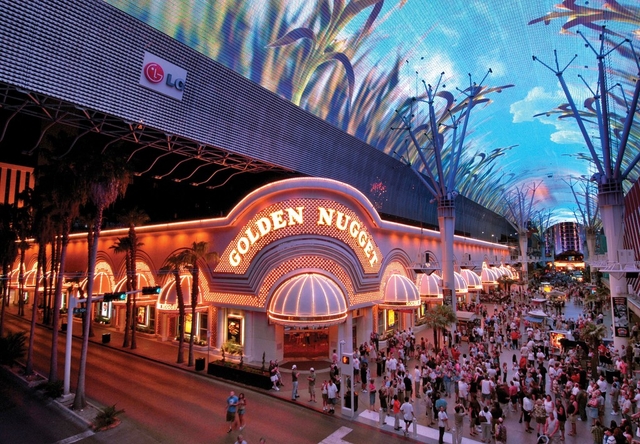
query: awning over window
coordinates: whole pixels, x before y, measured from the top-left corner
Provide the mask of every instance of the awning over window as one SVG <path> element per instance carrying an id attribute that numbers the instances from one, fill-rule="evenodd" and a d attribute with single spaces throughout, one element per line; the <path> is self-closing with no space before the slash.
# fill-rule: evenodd
<path id="1" fill-rule="evenodd" d="M 454 272 L 454 283 L 455 293 L 460 294 L 468 293 L 468 283 L 460 273 Z"/>
<path id="2" fill-rule="evenodd" d="M 441 278 L 434 273 L 429 275 L 425 274 L 418 274 L 417 285 L 419 293 L 422 298 L 442 298 L 443 296 Z"/>
<path id="3" fill-rule="evenodd" d="M 156 305 L 157 309 L 163 311 L 178 312 L 179 308 L 176 288 L 175 279 L 170 279 L 163 287 L 162 289 Z M 185 274 L 180 276 L 182 294 L 185 307 L 191 307 L 191 298 L 192 276 L 189 274 Z M 203 304 L 203 291 L 202 286 L 198 288 L 197 307 Z"/>
<path id="4" fill-rule="evenodd" d="M 325 326 L 342 323 L 346 319 L 347 313 L 346 299 L 341 289 L 334 281 L 327 277 L 316 273 L 305 273 L 293 277 L 287 280 L 276 289 L 269 305 L 268 314 L 271 321 L 277 324 L 284 325 L 317 326 Z"/>
<path id="5" fill-rule="evenodd" d="M 482 282 L 480 277 L 476 273 L 469 269 L 462 269 L 460 273 L 467 283 L 468 287 L 468 290 L 482 290 Z"/>
<path id="6" fill-rule="evenodd" d="M 418 289 L 412 281 L 406 277 L 399 274 L 393 274 L 386 283 L 385 287 L 383 300 L 378 306 L 383 309 L 400 310 L 412 310 L 420 306 L 421 303 Z"/>

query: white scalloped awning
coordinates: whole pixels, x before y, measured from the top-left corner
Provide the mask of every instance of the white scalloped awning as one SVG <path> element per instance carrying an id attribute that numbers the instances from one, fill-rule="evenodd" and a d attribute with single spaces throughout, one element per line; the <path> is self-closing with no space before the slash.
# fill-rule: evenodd
<path id="1" fill-rule="evenodd" d="M 478 290 L 482 289 L 482 282 L 480 276 L 471 270 L 469 269 L 462 269 L 460 273 L 467 283 L 469 290 Z"/>
<path id="2" fill-rule="evenodd" d="M 421 297 L 430 299 L 443 297 L 441 278 L 434 273 L 429 275 L 425 274 L 418 274 L 417 285 L 419 292 Z"/>
<path id="3" fill-rule="evenodd" d="M 455 293 L 461 294 L 466 293 L 468 293 L 468 284 L 464 277 L 459 273 L 455 272 L 454 273 L 454 285 Z"/>
<path id="4" fill-rule="evenodd" d="M 483 267 L 481 273 L 481 282 L 484 284 L 497 284 L 497 280 L 499 277 L 493 269 Z"/>
<path id="5" fill-rule="evenodd" d="M 340 287 L 332 280 L 325 276 L 314 273 L 305 273 L 293 277 L 287 280 L 276 289 L 269 305 L 268 316 L 272 322 L 282 325 L 326 326 L 343 323 L 347 316 L 347 310 L 346 299 Z"/>
<path id="6" fill-rule="evenodd" d="M 417 286 L 408 278 L 399 274 L 393 274 L 388 280 L 385 286 L 383 301 L 378 306 L 383 309 L 400 310 L 412 310 L 419 307 L 421 303 L 420 296 Z"/>

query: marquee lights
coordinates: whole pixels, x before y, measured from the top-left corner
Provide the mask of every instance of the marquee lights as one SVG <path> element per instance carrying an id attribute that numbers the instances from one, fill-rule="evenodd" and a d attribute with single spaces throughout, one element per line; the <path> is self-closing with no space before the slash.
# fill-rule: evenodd
<path id="1" fill-rule="evenodd" d="M 245 225 L 223 254 L 227 260 L 220 263 L 216 271 L 243 272 L 257 252 L 270 243 L 283 238 L 303 234 L 313 234 L 332 237 L 343 241 L 351 247 L 367 272 L 377 272 L 380 266 L 382 255 L 371 235 L 364 224 L 353 211 L 336 202 L 316 199 L 295 199 L 291 201 L 278 203 L 262 210 Z"/>

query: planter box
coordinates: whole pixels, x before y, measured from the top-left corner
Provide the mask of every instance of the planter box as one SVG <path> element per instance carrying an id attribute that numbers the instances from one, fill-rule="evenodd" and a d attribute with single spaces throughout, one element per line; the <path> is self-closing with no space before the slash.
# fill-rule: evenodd
<path id="1" fill-rule="evenodd" d="M 273 386 L 269 376 L 266 372 L 261 374 L 259 370 L 253 371 L 246 371 L 238 368 L 234 365 L 223 365 L 217 362 L 210 362 L 208 366 L 207 373 L 224 379 L 241 383 L 247 385 L 268 390 Z"/>

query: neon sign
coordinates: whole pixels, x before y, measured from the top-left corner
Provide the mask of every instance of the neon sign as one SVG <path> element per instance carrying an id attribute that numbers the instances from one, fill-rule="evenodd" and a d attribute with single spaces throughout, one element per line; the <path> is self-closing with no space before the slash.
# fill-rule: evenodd
<path id="1" fill-rule="evenodd" d="M 269 243 L 282 238 L 303 234 L 315 234 L 327 236 L 342 240 L 354 250 L 365 268 L 378 270 L 381 257 L 381 253 L 373 239 L 363 223 L 352 210 L 334 202 L 321 200 L 305 200 L 301 199 L 294 202 L 276 204 L 262 211 L 254 217 L 243 228 L 223 254 L 227 259 L 232 271 L 236 272 L 247 267 L 247 262 L 262 248 Z M 291 203 L 304 203 L 304 205 L 291 205 Z"/>

